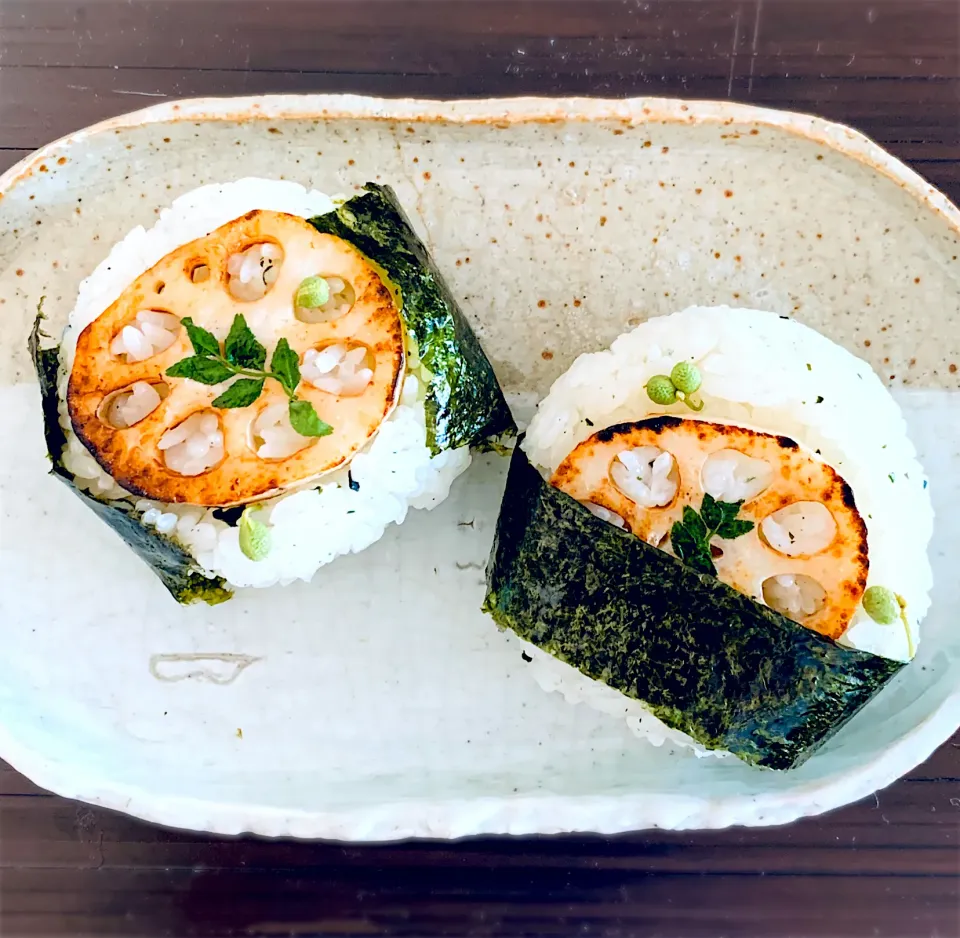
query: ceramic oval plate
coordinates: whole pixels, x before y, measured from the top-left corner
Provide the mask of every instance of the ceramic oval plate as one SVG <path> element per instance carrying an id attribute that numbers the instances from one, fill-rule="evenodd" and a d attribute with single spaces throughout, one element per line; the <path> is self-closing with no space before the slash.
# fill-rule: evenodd
<path id="1" fill-rule="evenodd" d="M 445 103 L 330 97 L 280 97 L 168 103 L 82 131 L 39 152 L 0 178 L 0 390 L 4 651 L 0 665 L 0 755 L 48 789 L 170 825 L 215 831 L 366 840 L 427 836 L 774 824 L 833 808 L 887 784 L 927 756 L 960 723 L 957 526 L 940 521 L 932 547 L 937 586 L 917 659 L 812 760 L 781 775 L 636 740 L 625 723 L 543 692 L 526 673 L 519 648 L 480 613 L 484 573 L 505 472 L 505 459 L 481 457 L 435 512 L 416 512 L 363 554 L 340 559 L 306 584 L 242 593 L 224 606 L 178 608 L 146 567 L 64 487 L 46 475 L 37 389 L 26 354 L 26 335 L 41 294 L 55 330 L 62 328 L 79 283 L 133 225 L 148 225 L 175 196 L 198 185 L 253 175 L 286 178 L 329 192 L 348 193 L 368 179 L 393 184 L 475 325 L 506 389 L 520 405 L 542 395 L 580 351 L 599 349 L 643 318 L 697 304 L 749 305 L 795 316 L 866 358 L 896 391 L 929 474 L 938 516 L 949 520 L 959 498 L 960 213 L 920 178 L 856 132 L 813 118 L 728 104 L 649 100 L 516 100 Z"/>

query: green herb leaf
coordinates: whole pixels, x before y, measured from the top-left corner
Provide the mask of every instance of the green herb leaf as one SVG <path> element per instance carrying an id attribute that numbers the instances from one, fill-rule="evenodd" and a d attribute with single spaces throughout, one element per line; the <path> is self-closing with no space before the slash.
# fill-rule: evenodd
<path id="1" fill-rule="evenodd" d="M 675 522 L 671 529 L 671 544 L 676 555 L 682 560 L 686 560 L 700 551 L 700 540 L 694 536 L 683 522 Z"/>
<path id="2" fill-rule="evenodd" d="M 675 523 L 671 530 L 671 542 L 674 552 L 679 559 L 698 572 L 716 575 L 716 569 L 711 552 L 710 541 L 715 536 L 728 540 L 742 536 L 754 528 L 754 522 L 745 520 L 737 520 L 736 516 L 742 506 L 742 502 L 728 502 L 718 501 L 705 493 L 699 513 L 690 505 L 683 506 L 682 521 Z"/>
<path id="3" fill-rule="evenodd" d="M 292 399 L 289 404 L 289 416 L 292 427 L 299 434 L 310 437 L 323 437 L 333 432 L 333 428 L 319 418 L 312 403 L 304 400 Z"/>
<path id="4" fill-rule="evenodd" d="M 236 314 L 225 342 L 225 357 L 230 363 L 242 368 L 259 370 L 263 368 L 266 358 L 266 349 L 258 340 L 247 324 L 242 314 Z"/>
<path id="5" fill-rule="evenodd" d="M 676 522 L 671 528 L 671 542 L 675 555 L 689 566 L 703 573 L 716 575 L 716 570 L 708 546 L 701 540 L 695 537 L 682 522 Z"/>
<path id="6" fill-rule="evenodd" d="M 243 554 L 253 561 L 261 561 L 269 554 L 271 547 L 271 536 L 270 529 L 265 524 L 254 517 L 255 513 L 262 510 L 260 506 L 250 506 L 244 510 L 240 518 L 239 527 L 239 545 Z"/>
<path id="7" fill-rule="evenodd" d="M 730 540 L 737 538 L 749 532 L 755 527 L 754 522 L 746 520 L 728 520 L 723 522 L 716 528 L 716 535 L 723 539 Z"/>
<path id="8" fill-rule="evenodd" d="M 286 338 L 282 337 L 278 342 L 271 359 L 270 367 L 275 377 L 277 377 L 289 395 L 293 395 L 300 382 L 299 357 L 295 351 L 291 348 Z M 321 434 L 303 434 L 307 435 L 323 435 Z"/>
<path id="9" fill-rule="evenodd" d="M 218 360 L 197 355 L 179 361 L 166 370 L 166 375 L 172 377 L 179 377 L 194 380 L 206 385 L 214 385 L 230 379 L 234 373 L 228 366 Z"/>
<path id="10" fill-rule="evenodd" d="M 721 506 L 724 503 L 719 503 L 710 495 L 705 493 L 703 499 L 700 512 L 703 521 L 708 529 L 717 529 L 725 519 L 723 510 Z"/>
<path id="11" fill-rule="evenodd" d="M 220 343 L 213 334 L 207 330 L 194 324 L 192 318 L 186 317 L 180 321 L 186 330 L 194 350 L 200 356 L 207 355 L 220 356 Z"/>
<path id="12" fill-rule="evenodd" d="M 250 405 L 258 399 L 263 389 L 265 378 L 255 379 L 248 379 L 244 378 L 236 381 L 231 385 L 220 395 L 212 401 L 211 406 L 225 409 L 245 407 Z"/>
<path id="13" fill-rule="evenodd" d="M 690 505 L 684 505 L 682 515 L 682 524 L 698 542 L 704 541 L 708 535 L 708 528 L 699 514 Z"/>
<path id="14" fill-rule="evenodd" d="M 743 504 L 743 500 L 733 502 L 718 502 L 721 512 L 723 521 L 730 521 L 735 520 Z"/>

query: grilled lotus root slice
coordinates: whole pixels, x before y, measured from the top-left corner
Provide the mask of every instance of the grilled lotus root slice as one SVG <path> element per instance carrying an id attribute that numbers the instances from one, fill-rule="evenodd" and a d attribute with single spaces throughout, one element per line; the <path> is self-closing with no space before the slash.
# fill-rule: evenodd
<path id="1" fill-rule="evenodd" d="M 719 579 L 743 593 L 774 608 L 811 629 L 835 639 L 847 629 L 865 588 L 868 566 L 866 530 L 848 485 L 833 469 L 789 439 L 731 425 L 670 417 L 661 417 L 602 429 L 578 445 L 554 472 L 550 483 L 588 506 L 592 511 L 653 545 L 668 549 L 672 525 L 682 519 L 684 505 L 700 510 L 706 492 L 718 501 L 745 502 L 736 518 L 754 522 L 753 530 L 731 539 L 711 538 L 711 552 Z"/>
<path id="2" fill-rule="evenodd" d="M 277 212 L 253 211 L 174 251 L 141 276 L 79 336 L 68 388 L 69 412 L 75 431 L 103 468 L 123 487 L 138 495 L 163 501 L 215 506 L 241 504 L 311 480 L 342 465 L 370 439 L 396 403 L 404 362 L 403 329 L 396 301 L 372 265 L 345 240 L 319 232 L 301 218 Z M 208 386 L 193 380 L 165 375 L 169 367 L 194 353 L 180 320 L 188 316 L 223 342 L 236 315 L 241 313 L 270 358 L 282 336 L 300 357 L 301 381 L 296 391 L 333 430 L 328 436 L 293 438 L 298 450 L 289 455 L 264 446 L 273 414 L 282 425 L 288 399 L 277 380 L 269 379 L 253 405 L 231 409 L 211 408 L 211 403 L 230 383 Z M 199 474 L 183 474 L 168 466 L 170 436 L 162 449 L 160 439 L 192 417 L 222 434 L 222 459 Z M 321 308 L 306 311 L 295 306 L 296 290 L 307 277 L 326 277 L 331 297 Z M 278 429 L 290 439 L 290 427 Z"/>

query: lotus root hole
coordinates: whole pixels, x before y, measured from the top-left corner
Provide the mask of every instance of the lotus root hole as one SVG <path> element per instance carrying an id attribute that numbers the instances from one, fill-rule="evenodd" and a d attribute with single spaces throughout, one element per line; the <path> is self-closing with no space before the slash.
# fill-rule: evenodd
<path id="1" fill-rule="evenodd" d="M 105 397 L 97 411 L 97 415 L 101 422 L 114 429 L 126 429 L 139 423 L 156 410 L 169 393 L 169 386 L 163 382 L 154 382 L 138 381 L 127 387 L 114 392 Z"/>
<path id="2" fill-rule="evenodd" d="M 376 365 L 375 357 L 367 346 L 354 342 L 330 343 L 320 348 L 308 349 L 304 355 L 301 367 L 301 377 L 318 390 L 342 397 L 360 396 L 372 382 Z"/>
<path id="3" fill-rule="evenodd" d="M 128 363 L 143 361 L 163 352 L 175 342 L 180 331 L 181 326 L 179 318 L 166 310 L 144 309 L 138 312 L 133 320 L 124 325 L 116 334 L 110 343 L 110 351 L 113 356 Z"/>
<path id="4" fill-rule="evenodd" d="M 210 281 L 212 274 L 210 266 L 204 261 L 193 261 L 187 267 L 187 275 L 190 281 L 195 284 L 201 284 Z"/>
<path id="5" fill-rule="evenodd" d="M 329 291 L 329 298 L 322 306 L 314 308 L 306 308 L 299 306 L 295 306 L 294 313 L 296 318 L 303 322 L 312 324 L 333 322 L 345 316 L 353 307 L 356 301 L 356 293 L 352 284 L 347 280 L 339 276 L 330 274 L 321 275 L 326 280 Z"/>
<path id="6" fill-rule="evenodd" d="M 184 476 L 197 476 L 211 470 L 221 462 L 225 454 L 223 430 L 219 414 L 210 408 L 196 412 L 177 425 L 167 430 L 160 438 L 158 446 L 165 465 L 171 471 Z"/>
<path id="7" fill-rule="evenodd" d="M 749 456 L 737 450 L 728 448 L 710 454 L 705 460 L 701 470 L 701 486 L 704 491 L 716 500 L 730 503 L 739 501 L 748 502 L 754 499 L 767 489 L 774 479 L 774 467 L 764 459 Z"/>
<path id="8" fill-rule="evenodd" d="M 680 477 L 676 460 L 672 454 L 656 446 L 647 445 L 623 450 L 612 461 L 609 472 L 610 479 L 620 492 L 639 506 L 646 508 L 661 508 L 670 504 L 676 497 L 680 484 Z"/>
<path id="9" fill-rule="evenodd" d="M 827 549 L 836 537 L 837 524 L 830 510 L 823 503 L 812 501 L 796 501 L 767 515 L 760 523 L 759 530 L 761 541 L 781 555 L 793 557 L 815 555 Z"/>
<path id="10" fill-rule="evenodd" d="M 250 245 L 243 250 L 229 256 L 226 267 L 227 281 L 227 290 L 234 299 L 243 302 L 254 302 L 263 298 L 270 290 L 278 278 L 284 259 L 283 247 L 274 242 L 262 241 Z"/>
<path id="11" fill-rule="evenodd" d="M 824 607 L 827 598 L 825 589 L 817 580 L 805 574 L 778 574 L 767 578 L 762 582 L 762 595 L 765 603 L 771 608 L 792 620 L 802 623 L 817 615 Z"/>
<path id="12" fill-rule="evenodd" d="M 284 460 L 317 443 L 315 438 L 300 435 L 291 425 L 289 417 L 289 407 L 287 402 L 278 402 L 263 408 L 251 422 L 248 429 L 248 444 L 258 457 L 265 460 Z"/>
<path id="13" fill-rule="evenodd" d="M 587 501 L 581 503 L 596 517 L 611 524 L 620 529 L 626 529 L 626 524 L 623 518 L 618 514 L 600 505 Z"/>

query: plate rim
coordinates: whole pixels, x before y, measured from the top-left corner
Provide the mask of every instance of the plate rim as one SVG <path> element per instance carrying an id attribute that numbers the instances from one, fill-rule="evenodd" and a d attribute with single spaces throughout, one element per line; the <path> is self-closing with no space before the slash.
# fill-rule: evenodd
<path id="1" fill-rule="evenodd" d="M 78 779 L 76 769 L 19 742 L 7 726 L 0 724 L 0 756 L 39 786 L 59 795 L 116 810 L 159 825 L 227 835 L 250 833 L 262 836 L 366 842 L 383 842 L 414 838 L 448 839 L 487 834 L 617 833 L 655 828 L 674 830 L 719 829 L 734 826 L 771 826 L 822 813 L 870 795 L 910 771 L 950 737 L 960 723 L 960 692 L 958 688 L 922 721 L 870 761 L 839 777 L 802 786 L 794 791 L 713 798 L 657 794 L 574 796 L 546 794 L 521 794 L 445 800 L 419 799 L 344 810 L 295 810 L 158 794 L 88 773 Z M 283 94 L 241 97 L 174 99 L 104 120 L 64 136 L 35 151 L 0 175 L 0 200 L 54 156 L 91 137 L 123 128 L 187 121 L 375 120 L 416 123 L 490 124 L 498 128 L 525 123 L 620 121 L 624 123 L 745 124 L 766 126 L 817 142 L 890 178 L 960 234 L 960 209 L 926 180 L 861 132 L 814 115 L 725 101 L 638 97 L 625 99 L 524 97 L 441 100 L 330 94 Z"/>

